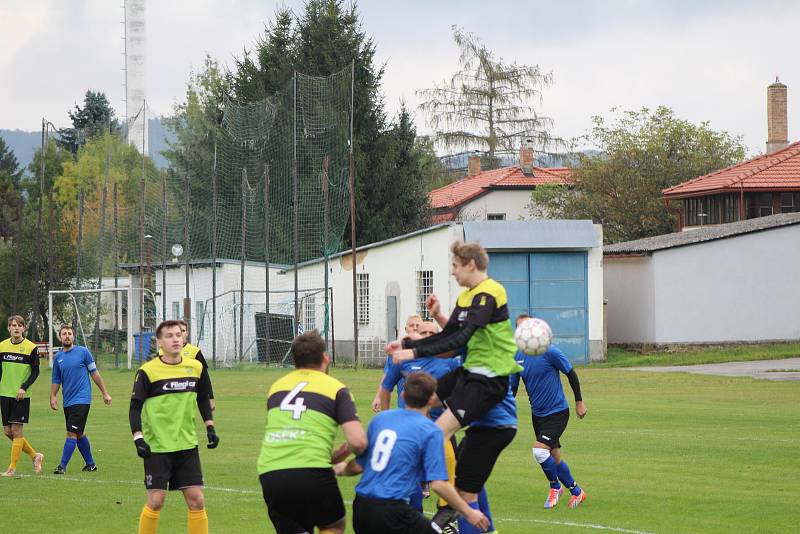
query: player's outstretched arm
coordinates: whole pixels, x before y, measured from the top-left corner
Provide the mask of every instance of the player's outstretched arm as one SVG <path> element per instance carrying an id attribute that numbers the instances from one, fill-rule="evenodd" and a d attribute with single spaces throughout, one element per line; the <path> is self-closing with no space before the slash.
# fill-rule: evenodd
<path id="1" fill-rule="evenodd" d="M 351 452 L 356 455 L 361 454 L 368 446 L 366 434 L 359 420 L 354 420 L 343 423 L 341 426 L 347 443 Z"/>
<path id="2" fill-rule="evenodd" d="M 488 528 L 489 522 L 485 515 L 481 512 L 470 507 L 460 496 L 454 487 L 448 481 L 442 480 L 431 481 L 431 487 L 434 491 L 448 502 L 452 507 L 463 515 L 471 525 L 475 526 L 483 532 Z"/>

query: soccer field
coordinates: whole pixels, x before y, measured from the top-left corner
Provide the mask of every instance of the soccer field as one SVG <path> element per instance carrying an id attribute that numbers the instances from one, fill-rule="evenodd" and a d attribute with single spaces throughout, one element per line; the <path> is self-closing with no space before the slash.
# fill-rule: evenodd
<path id="1" fill-rule="evenodd" d="M 582 422 L 573 417 L 562 441 L 564 457 L 589 497 L 583 508 L 568 510 L 564 499 L 554 511 L 541 509 L 548 487 L 531 456 L 530 410 L 526 402 L 519 402 L 520 431 L 500 460 L 487 486 L 497 527 L 502 534 L 538 532 L 624 532 L 628 533 L 797 532 L 800 516 L 796 501 L 800 493 L 800 411 L 800 389 L 797 382 L 774 382 L 749 379 L 578 368 L 589 413 Z M 63 414 L 48 409 L 49 371 L 44 369 L 32 392 L 31 424 L 26 426 L 26 436 L 46 457 L 42 474 L 34 477 L 27 456 L 21 458 L 16 479 L 0 479 L 0 531 L 134 533 L 145 495 L 141 460 L 136 456 L 128 425 L 128 402 L 134 372 L 105 369 L 102 373 L 115 402 L 105 407 L 96 392 L 87 430 L 99 469 L 94 473 L 81 473 L 82 460 L 77 450 L 64 477 L 51 474 L 60 457 L 64 437 Z M 272 381 L 287 370 L 247 368 L 215 371 L 212 375 L 217 400 L 216 425 L 222 442 L 213 452 L 201 446 L 210 529 L 214 533 L 271 532 L 254 467 L 264 426 L 266 391 Z M 368 407 L 380 375 L 380 370 L 335 370 L 331 373 L 349 386 L 355 395 L 363 423 L 372 415 Z M 158 532 L 185 533 L 186 507 L 179 492 L 169 494 Z M 339 479 L 345 499 L 351 502 L 356 479 Z M 3 440 L 0 461 L 8 462 L 10 442 Z M 427 500 L 426 509 L 433 510 L 433 499 Z"/>

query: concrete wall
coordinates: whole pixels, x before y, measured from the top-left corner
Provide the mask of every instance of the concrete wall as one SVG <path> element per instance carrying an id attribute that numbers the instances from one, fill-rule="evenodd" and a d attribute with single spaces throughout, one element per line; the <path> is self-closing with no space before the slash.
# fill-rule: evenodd
<path id="1" fill-rule="evenodd" d="M 531 203 L 531 190 L 493 190 L 464 205 L 459 212 L 459 220 L 487 220 L 487 215 L 491 213 L 502 213 L 506 215 L 505 220 L 527 220 L 532 218 L 528 205 Z"/>
<path id="2" fill-rule="evenodd" d="M 603 244 L 602 225 L 595 224 L 594 228 L 600 245 L 588 251 L 587 257 L 588 269 L 588 278 L 587 283 L 588 294 L 587 311 L 589 315 L 588 320 L 589 356 L 591 361 L 600 361 L 606 359 L 604 336 L 603 313 L 604 290 L 603 281 L 604 280 L 602 242 Z"/>
<path id="3" fill-rule="evenodd" d="M 659 343 L 693 343 L 800 339 L 800 246 L 800 225 L 793 225 L 690 246 L 670 249 L 654 253 L 655 323 L 654 342 Z"/>
<path id="4" fill-rule="evenodd" d="M 608 343 L 636 343 L 655 342 L 655 313 L 656 305 L 654 299 L 653 257 L 648 256 L 637 256 L 625 257 L 605 256 L 604 261 L 603 282 L 605 297 L 608 303 L 606 307 L 608 335 Z"/>

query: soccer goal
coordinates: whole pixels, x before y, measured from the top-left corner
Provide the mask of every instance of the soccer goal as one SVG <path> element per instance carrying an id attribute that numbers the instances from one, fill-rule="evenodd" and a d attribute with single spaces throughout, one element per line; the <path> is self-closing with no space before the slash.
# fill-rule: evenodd
<path id="1" fill-rule="evenodd" d="M 134 312 L 131 308 L 131 304 L 135 304 L 135 296 L 138 288 L 122 287 L 116 288 L 53 290 L 48 292 L 48 321 L 50 325 L 48 343 L 48 359 L 51 367 L 56 347 L 54 345 L 54 335 L 58 330 L 60 324 L 72 323 L 76 333 L 76 341 L 89 347 L 99 347 L 101 331 L 111 331 L 115 339 L 118 334 L 124 334 L 128 369 L 132 368 L 135 350 L 134 337 Z"/>

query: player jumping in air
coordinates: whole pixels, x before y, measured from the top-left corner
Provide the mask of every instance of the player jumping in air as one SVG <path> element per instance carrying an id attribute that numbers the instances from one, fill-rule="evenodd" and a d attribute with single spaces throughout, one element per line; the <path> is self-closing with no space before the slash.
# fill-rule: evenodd
<path id="1" fill-rule="evenodd" d="M 509 320 L 507 294 L 502 285 L 487 276 L 489 256 L 479 244 L 457 241 L 451 246 L 452 258 L 451 271 L 458 284 L 466 289 L 459 296 L 454 310 L 447 320 L 442 312 L 438 300 L 433 294 L 428 300 L 429 310 L 443 328 L 442 332 L 430 337 L 416 340 L 406 339 L 388 344 L 387 351 L 396 363 L 428 356 L 448 356 L 454 351 L 466 352 L 464 366 L 441 378 L 437 390 L 438 397 L 447 408 L 436 422 L 448 440 L 460 428 L 466 427 L 484 417 L 487 412 L 508 397 L 510 375 L 523 369 L 514 361 L 516 346 Z M 458 472 L 482 474 L 484 465 L 493 466 L 499 454 L 507 444 L 505 433 L 493 431 L 475 433 L 472 446 L 485 452 L 478 459 L 468 455 L 457 463 L 456 485 L 465 501 L 476 510 L 479 506 L 478 496 L 481 486 L 461 487 Z"/>
<path id="2" fill-rule="evenodd" d="M 575 481 L 566 462 L 562 459 L 560 438 L 567 426 L 569 418 L 569 408 L 560 379 L 559 372 L 564 373 L 567 377 L 575 398 L 575 411 L 580 420 L 587 414 L 587 409 L 583 401 L 578 377 L 572 365 L 563 353 L 554 344 L 543 355 L 531 356 L 518 352 L 516 360 L 524 369 L 510 378 L 512 390 L 516 396 L 520 381 L 524 382 L 531 406 L 535 440 L 532 451 L 534 459 L 540 466 L 550 484 L 549 494 L 543 508 L 550 509 L 556 506 L 563 491 L 562 483 L 570 490 L 571 497 L 567 507 L 576 508 L 586 500 L 586 494 Z M 522 314 L 516 320 L 518 325 L 530 316 Z"/>

